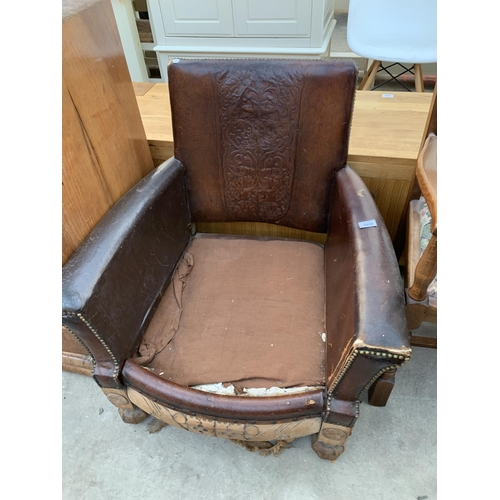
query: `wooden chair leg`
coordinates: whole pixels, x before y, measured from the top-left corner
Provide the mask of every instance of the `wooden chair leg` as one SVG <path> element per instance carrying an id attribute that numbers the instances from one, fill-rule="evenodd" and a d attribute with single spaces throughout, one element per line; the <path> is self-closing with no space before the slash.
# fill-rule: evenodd
<path id="1" fill-rule="evenodd" d="M 389 370 L 381 375 L 372 385 L 369 389 L 368 398 L 369 396 L 369 403 L 372 405 L 381 407 L 386 405 L 390 395 L 393 389 L 395 380 L 396 369 L 392 369 L 394 370 Z"/>
<path id="2" fill-rule="evenodd" d="M 109 401 L 118 408 L 119 414 L 123 421 L 130 424 L 137 424 L 145 420 L 149 415 L 130 401 L 126 391 L 121 389 L 116 389 L 102 388 L 103 391 Z"/>
<path id="3" fill-rule="evenodd" d="M 381 64 L 381 61 L 374 60 L 373 62 L 365 74 L 357 90 L 369 90 L 370 87 L 375 79 L 376 75 Z"/>
<path id="4" fill-rule="evenodd" d="M 137 424 L 145 420 L 149 415 L 149 414 L 145 412 L 141 409 L 137 407 L 132 409 L 128 409 L 118 408 L 119 414 L 123 421 L 124 422 L 130 424 Z"/>
<path id="5" fill-rule="evenodd" d="M 424 86 L 423 79 L 422 68 L 421 64 L 416 64 L 414 65 L 415 75 L 415 87 L 417 92 L 424 92 Z"/>
<path id="6" fill-rule="evenodd" d="M 311 445 L 316 454 L 322 459 L 334 461 L 343 453 L 345 442 L 353 430 L 349 427 L 323 422 L 320 432 L 311 436 Z"/>
<path id="7" fill-rule="evenodd" d="M 410 342 L 411 346 L 417 347 L 421 347 L 432 348 L 437 349 L 437 338 L 433 337 L 417 336 L 411 334 L 410 337 Z"/>
<path id="8" fill-rule="evenodd" d="M 414 301 L 407 295 L 407 303 L 405 309 L 406 317 L 409 330 L 415 330 L 419 328 L 422 324 L 425 312 L 426 304 L 419 304 L 418 302 Z"/>

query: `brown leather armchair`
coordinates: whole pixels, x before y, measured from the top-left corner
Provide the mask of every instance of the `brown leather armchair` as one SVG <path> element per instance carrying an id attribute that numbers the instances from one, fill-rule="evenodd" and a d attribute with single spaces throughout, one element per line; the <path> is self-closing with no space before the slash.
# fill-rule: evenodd
<path id="1" fill-rule="evenodd" d="M 63 268 L 63 323 L 87 348 L 93 359 L 93 377 L 126 422 L 137 423 L 150 414 L 166 423 L 196 432 L 250 443 L 287 443 L 297 437 L 312 435 L 312 448 L 323 459 L 336 460 L 357 418 L 360 399 L 365 390 L 387 382 L 381 376 L 405 363 L 411 355 L 402 281 L 390 237 L 368 189 L 346 162 L 357 75 L 355 63 L 329 60 L 173 60 L 168 69 L 176 156 L 155 169 L 116 203 Z"/>

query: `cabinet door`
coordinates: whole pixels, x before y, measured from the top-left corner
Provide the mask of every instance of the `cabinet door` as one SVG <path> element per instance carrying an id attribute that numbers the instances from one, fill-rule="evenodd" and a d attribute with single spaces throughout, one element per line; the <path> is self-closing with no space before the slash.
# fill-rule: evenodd
<path id="1" fill-rule="evenodd" d="M 312 6 L 312 0 L 233 0 L 235 27 L 236 36 L 259 36 L 263 37 L 282 36 L 298 37 L 299 36 L 310 36 L 311 28 Z"/>
<path id="2" fill-rule="evenodd" d="M 161 12 L 162 22 L 166 36 L 233 36 L 232 4 L 230 0 L 159 0 Z"/>

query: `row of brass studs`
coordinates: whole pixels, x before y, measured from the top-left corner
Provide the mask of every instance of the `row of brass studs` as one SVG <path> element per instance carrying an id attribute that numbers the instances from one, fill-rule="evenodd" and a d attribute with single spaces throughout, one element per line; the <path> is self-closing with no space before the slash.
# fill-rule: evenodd
<path id="1" fill-rule="evenodd" d="M 327 399 L 327 412 L 326 417 L 328 417 L 330 413 L 330 409 L 332 398 L 332 394 L 335 389 L 350 367 L 358 354 L 365 355 L 370 355 L 392 359 L 405 360 L 400 365 L 396 365 L 382 369 L 369 383 L 363 390 L 360 395 L 365 391 L 367 387 L 383 373 L 388 370 L 396 368 L 405 364 L 409 361 L 410 357 L 406 357 L 402 355 L 398 355 L 384 352 L 367 350 L 362 349 L 362 350 L 355 349 L 347 361 L 344 367 L 332 385 L 332 389 L 329 391 Z M 359 403 L 357 406 L 357 414 L 356 419 L 359 414 Z"/>
<path id="2" fill-rule="evenodd" d="M 104 341 L 99 335 L 96 330 L 84 316 L 82 313 L 76 313 L 68 311 L 63 311 L 63 315 L 72 316 L 76 316 L 84 322 L 89 329 L 99 341 L 103 346 L 111 357 L 113 361 L 114 365 L 113 376 L 116 379 L 118 375 L 119 367 L 118 363 L 114 355 Z M 93 356 L 92 358 L 93 362 L 95 363 Z M 72 331 L 71 333 L 76 336 Z M 88 350 L 86 346 L 84 347 Z"/>
<path id="3" fill-rule="evenodd" d="M 328 408 L 330 405 L 333 391 L 336 387 L 347 371 L 348 369 L 351 365 L 356 357 L 359 351 L 355 350 L 354 350 L 344 366 L 344 367 L 340 373 L 337 377 L 332 385 L 332 389 L 331 390 L 328 394 Z"/>
<path id="4" fill-rule="evenodd" d="M 85 323 L 90 330 L 103 346 L 111 357 L 113 361 L 114 365 L 113 376 L 116 379 L 118 375 L 119 367 L 118 363 L 114 355 L 102 338 L 99 335 L 96 330 L 84 316 L 82 313 L 75 314 Z"/>
<path id="5" fill-rule="evenodd" d="M 337 377 L 332 385 L 332 388 L 328 394 L 327 399 L 327 408 L 326 419 L 328 418 L 331 412 L 331 407 L 332 395 L 334 390 L 349 368 L 352 364 L 358 353 L 355 349 L 348 359 L 341 372 Z"/>
<path id="6" fill-rule="evenodd" d="M 363 350 L 359 350 L 358 353 L 364 355 L 368 355 L 391 358 L 396 359 L 404 360 L 405 356 L 402 355 L 398 355 L 384 352 L 375 351 Z"/>
<path id="7" fill-rule="evenodd" d="M 381 369 L 368 383 L 362 390 L 358 396 L 358 402 L 364 393 L 371 385 L 376 380 L 384 373 L 391 370 L 399 368 L 397 367 L 403 365 L 392 365 L 392 366 Z"/>
<path id="8" fill-rule="evenodd" d="M 76 339 L 85 349 L 88 352 L 92 362 L 93 367 L 93 371 L 95 369 L 96 363 L 95 359 L 92 354 L 91 352 L 85 344 L 70 328 L 65 325 L 64 324 L 65 327 Z"/>

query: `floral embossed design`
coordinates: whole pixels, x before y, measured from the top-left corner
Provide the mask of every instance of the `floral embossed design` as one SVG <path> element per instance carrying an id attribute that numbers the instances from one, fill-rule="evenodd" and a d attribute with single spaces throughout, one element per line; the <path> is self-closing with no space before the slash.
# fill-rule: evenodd
<path id="1" fill-rule="evenodd" d="M 234 217 L 250 221 L 278 222 L 288 211 L 292 191 L 302 79 L 302 74 L 298 72 L 281 72 L 271 68 L 265 68 L 257 74 L 249 70 L 221 71 L 215 76 L 219 92 L 222 141 L 220 175 L 226 206 Z"/>

